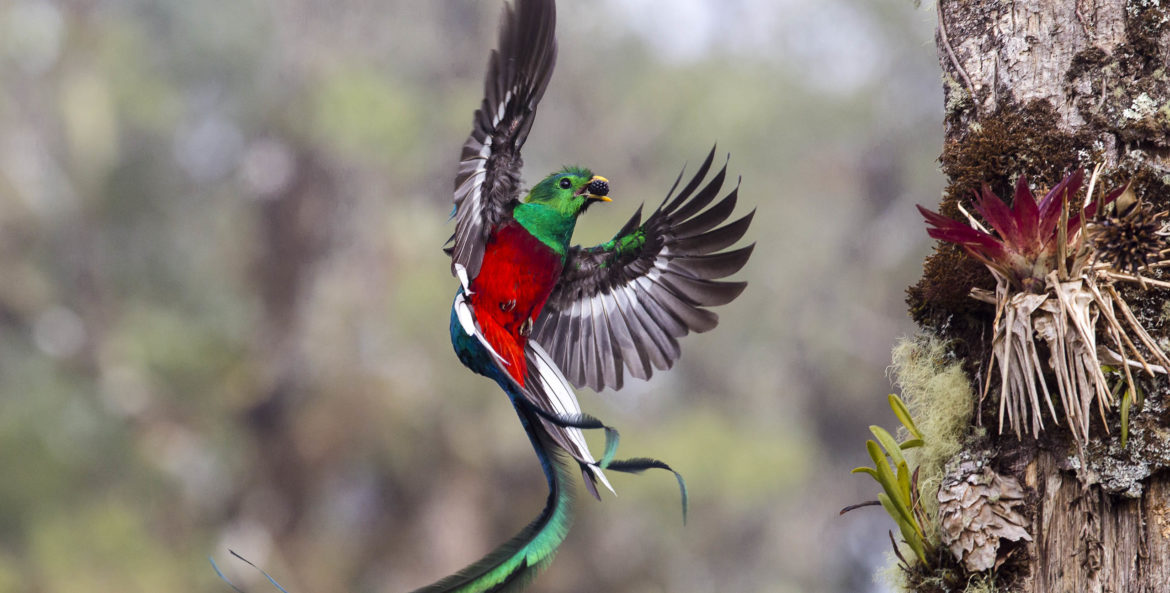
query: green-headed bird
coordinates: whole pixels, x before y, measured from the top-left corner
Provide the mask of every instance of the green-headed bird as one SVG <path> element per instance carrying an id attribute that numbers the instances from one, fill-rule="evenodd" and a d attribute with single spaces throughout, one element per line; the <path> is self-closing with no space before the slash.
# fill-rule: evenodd
<path id="1" fill-rule="evenodd" d="M 742 269 L 754 246 L 726 250 L 744 236 L 754 212 L 726 224 L 736 204 L 738 186 L 716 202 L 725 178 L 726 165 L 705 183 L 714 155 L 713 149 L 692 179 L 676 193 L 682 174 L 663 202 L 643 223 L 640 207 L 611 241 L 589 248 L 569 245 L 578 216 L 595 203 L 610 202 L 608 180 L 583 167 L 568 167 L 544 178 L 526 193 L 521 192 L 521 150 L 553 70 L 557 51 L 554 0 L 517 0 L 503 14 L 498 48 L 489 58 L 483 103 L 475 113 L 472 133 L 464 146 L 455 183 L 455 230 L 450 242 L 451 270 L 461 283 L 452 308 L 450 331 L 455 351 L 465 366 L 496 381 L 510 397 L 546 474 L 551 492 L 542 514 L 515 537 L 469 568 L 419 591 L 425 593 L 519 591 L 552 557 L 568 531 L 571 483 L 566 457 L 578 463 L 590 492 L 597 497 L 596 482 L 612 490 L 603 470 L 633 472 L 669 466 L 654 459 L 613 460 L 617 432 L 582 413 L 572 387 L 621 388 L 625 371 L 642 380 L 670 367 L 680 355 L 678 337 L 713 329 L 718 317 L 706 307 L 726 304 L 741 294 L 747 283 L 717 281 Z M 606 429 L 606 450 L 600 462 L 590 453 L 581 429 Z M 679 476 L 685 515 L 685 486 Z"/>

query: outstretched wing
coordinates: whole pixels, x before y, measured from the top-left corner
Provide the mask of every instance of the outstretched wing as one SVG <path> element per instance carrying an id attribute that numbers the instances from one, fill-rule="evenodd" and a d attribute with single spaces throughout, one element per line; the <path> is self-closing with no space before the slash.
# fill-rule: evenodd
<path id="1" fill-rule="evenodd" d="M 719 317 L 706 308 L 726 304 L 740 295 L 747 283 L 717 281 L 742 269 L 755 244 L 729 251 L 725 250 L 743 237 L 755 212 L 724 225 L 736 206 L 738 186 L 709 208 L 721 190 L 726 174 L 726 165 L 704 184 L 715 154 L 713 149 L 695 175 L 673 199 L 682 173 L 661 206 L 642 224 L 640 208 L 611 241 L 591 248 L 572 247 L 567 255 L 564 272 L 535 325 L 531 338 L 539 342 L 575 386 L 621 388 L 624 368 L 639 379 L 648 379 L 655 369 L 668 370 L 681 354 L 677 339 L 692 331 L 704 332 L 716 326 Z"/>
<path id="2" fill-rule="evenodd" d="M 456 226 L 451 249 L 453 275 L 461 265 L 471 279 L 479 272 L 487 234 L 504 216 L 510 203 L 517 198 L 522 164 L 520 150 L 530 130 L 537 105 L 546 89 L 555 64 L 557 49 L 555 37 L 556 12 L 554 0 L 515 0 L 515 6 L 507 6 L 502 17 L 498 50 L 493 51 L 488 63 L 483 103 L 475 113 L 472 132 L 464 146 L 455 183 L 454 197 Z"/>

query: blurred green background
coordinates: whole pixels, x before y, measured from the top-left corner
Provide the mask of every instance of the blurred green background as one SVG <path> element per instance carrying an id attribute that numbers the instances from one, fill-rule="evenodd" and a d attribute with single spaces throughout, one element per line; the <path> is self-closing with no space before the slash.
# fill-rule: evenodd
<path id="1" fill-rule="evenodd" d="M 212 554 L 232 579 L 254 592 L 271 590 L 259 574 L 227 556 L 229 546 L 268 570 L 292 593 L 401 592 L 429 583 L 466 565 L 519 530 L 543 506 L 546 486 L 513 410 L 494 384 L 465 370 L 451 353 L 446 326 L 455 284 L 443 252 L 455 162 L 478 102 L 503 0 L 199 0 L 0 0 L 0 592 L 103 593 L 226 591 L 206 561 Z M 560 4 L 560 60 L 525 151 L 530 183 L 564 164 L 585 164 L 611 180 L 614 203 L 591 209 L 575 237 L 586 245 L 607 239 L 643 200 L 655 206 L 686 161 L 693 167 L 716 141 L 742 179 L 741 212 L 759 207 L 750 236 L 759 246 L 741 277 L 751 283 L 712 333 L 687 338 L 677 367 L 617 393 L 581 393 L 582 405 L 622 431 L 622 454 L 661 457 L 685 474 L 693 497 L 689 525 L 681 526 L 675 482 L 665 473 L 612 477 L 621 496 L 598 503 L 581 491 L 576 524 L 553 566 L 532 589 L 547 592 L 859 592 L 884 590 L 871 574 L 887 560 L 889 519 L 873 508 L 837 517 L 840 507 L 874 497 L 874 484 L 847 471 L 864 463 L 868 423 L 891 425 L 886 368 L 893 339 L 913 331 L 901 301 L 929 245 L 913 203 L 935 204 L 943 183 L 935 162 L 941 142 L 941 92 L 933 42 L 933 13 L 904 0 L 563 0 Z"/>

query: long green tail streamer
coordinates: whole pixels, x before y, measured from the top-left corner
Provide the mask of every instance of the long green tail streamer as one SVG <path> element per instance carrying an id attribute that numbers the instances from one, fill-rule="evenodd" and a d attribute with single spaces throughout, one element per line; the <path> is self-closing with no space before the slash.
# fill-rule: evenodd
<path id="1" fill-rule="evenodd" d="M 598 466 L 606 470 L 635 474 L 650 469 L 663 469 L 673 473 L 680 487 L 684 525 L 686 521 L 688 506 L 688 494 L 684 478 L 664 462 L 649 458 L 613 460 L 620 436 L 616 430 L 585 414 L 566 416 L 550 414 L 525 402 L 516 406 L 549 482 L 550 490 L 546 505 L 539 516 L 515 536 L 472 565 L 431 585 L 417 590 L 412 593 L 515 593 L 521 590 L 551 561 L 567 534 L 571 520 L 571 480 L 568 462 L 549 448 L 542 438 L 531 429 L 542 418 L 561 426 L 585 429 L 603 429 L 606 434 L 605 452 Z M 259 571 L 282 593 L 288 593 L 272 576 L 232 550 L 232 555 Z M 209 559 L 217 575 L 238 593 L 245 593 L 223 574 L 213 559 Z"/>

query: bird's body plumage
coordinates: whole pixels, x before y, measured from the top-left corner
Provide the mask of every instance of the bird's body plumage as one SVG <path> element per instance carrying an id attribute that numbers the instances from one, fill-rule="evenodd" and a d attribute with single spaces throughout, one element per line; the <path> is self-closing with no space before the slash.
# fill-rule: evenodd
<path id="1" fill-rule="evenodd" d="M 497 226 L 487 242 L 480 272 L 471 283 L 469 300 L 481 330 L 488 342 L 502 358 L 508 373 L 522 387 L 525 383 L 526 364 L 524 350 L 534 319 L 538 317 L 562 270 L 564 257 L 542 242 L 518 222 L 511 220 Z"/>
<path id="2" fill-rule="evenodd" d="M 455 182 L 455 230 L 450 240 L 451 270 L 461 283 L 452 306 L 450 328 L 452 343 L 459 360 L 470 369 L 495 381 L 511 399 L 550 483 L 549 501 L 539 518 L 517 536 L 468 569 L 420 591 L 426 593 L 513 591 L 547 563 L 567 532 L 570 482 L 564 462 L 576 461 L 591 493 L 597 497 L 597 482 L 612 490 L 604 470 L 634 473 L 651 468 L 672 469 L 663 462 L 646 458 L 616 461 L 617 432 L 581 412 L 573 386 L 621 388 L 625 372 L 642 379 L 671 366 L 680 355 L 678 339 L 691 331 L 704 332 L 715 326 L 718 317 L 706 307 L 724 304 L 739 295 L 746 283 L 718 281 L 741 269 L 753 247 L 725 251 L 745 234 L 753 214 L 726 223 L 737 201 L 738 186 L 716 202 L 724 182 L 726 166 L 707 181 L 714 155 L 713 149 L 690 181 L 676 195 L 681 175 L 661 205 L 642 222 L 640 209 L 610 242 L 587 248 L 570 245 L 577 218 L 593 204 L 610 201 L 608 180 L 580 167 L 568 167 L 544 178 L 525 193 L 521 193 L 521 150 L 533 122 L 537 106 L 549 82 L 557 54 L 555 0 L 517 0 L 503 12 L 498 49 L 489 57 L 484 97 L 463 150 Z M 582 430 L 603 429 L 607 437 L 600 462 L 591 454 Z M 677 473 L 686 517 L 686 486 Z"/>

